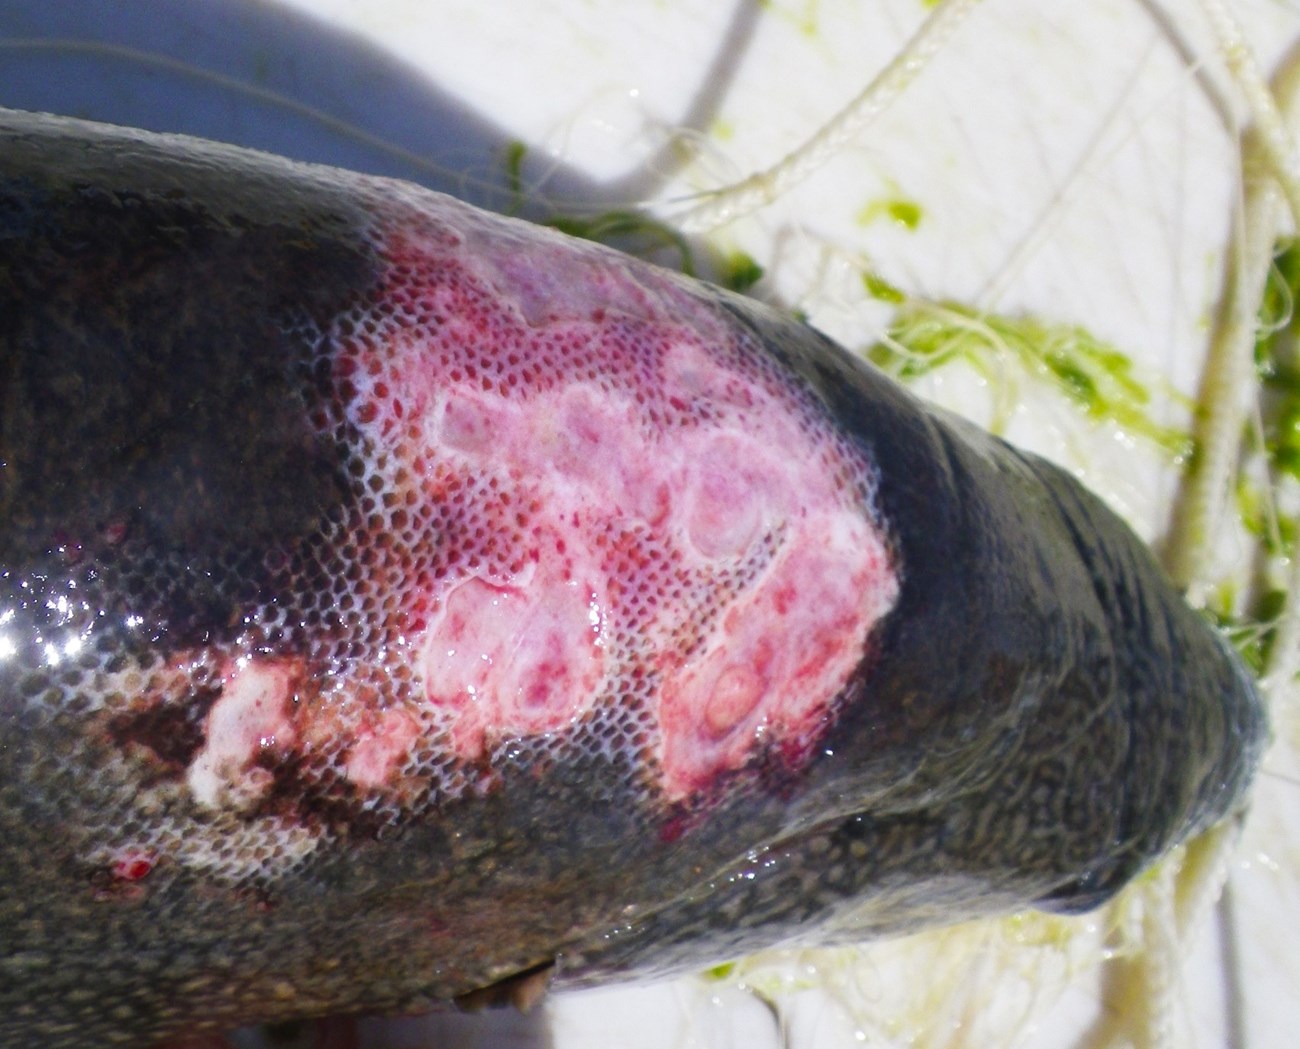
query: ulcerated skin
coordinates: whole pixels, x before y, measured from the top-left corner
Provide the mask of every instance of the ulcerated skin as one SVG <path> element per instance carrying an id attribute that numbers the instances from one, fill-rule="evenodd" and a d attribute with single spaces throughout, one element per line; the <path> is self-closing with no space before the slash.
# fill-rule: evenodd
<path id="1" fill-rule="evenodd" d="M 1102 503 L 1055 467 L 932 409 L 814 331 L 754 303 L 605 251 L 473 212 L 423 191 L 209 143 L 10 112 L 0 123 L 0 1046 L 144 1044 L 180 1033 L 330 1012 L 427 1009 L 553 962 L 561 986 L 697 967 L 797 937 L 835 943 L 1030 906 L 1069 911 L 1098 905 L 1168 847 L 1238 809 L 1266 735 L 1259 697 L 1226 646 L 1171 590 L 1146 549 Z M 880 523 L 898 589 L 811 737 L 667 780 L 645 751 L 583 745 L 608 714 L 589 710 L 562 732 L 489 741 L 428 773 L 462 785 L 437 789 L 380 761 L 382 781 L 311 769 L 305 737 L 335 675 L 376 661 L 331 593 L 366 594 L 366 576 L 416 554 L 364 530 L 377 498 L 358 469 L 357 388 L 339 377 L 340 314 L 385 315 L 389 285 L 375 247 L 375 203 L 391 193 L 483 228 L 684 302 L 774 370 L 873 472 L 862 515 Z M 131 690 L 214 653 L 239 653 L 264 669 L 254 684 L 293 691 L 293 745 L 263 741 L 246 796 L 232 796 L 219 763 L 212 788 L 193 771 L 238 672 L 219 659 L 166 701 Z M 343 639 L 334 663 L 314 665 L 303 654 L 322 635 Z M 359 703 L 378 717 L 391 706 L 382 679 Z"/>

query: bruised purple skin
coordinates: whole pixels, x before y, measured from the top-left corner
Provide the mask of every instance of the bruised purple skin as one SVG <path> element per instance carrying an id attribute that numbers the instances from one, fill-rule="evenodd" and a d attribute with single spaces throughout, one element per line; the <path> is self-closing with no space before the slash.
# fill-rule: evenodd
<path id="1" fill-rule="evenodd" d="M 1099 904 L 1169 846 L 1239 808 L 1267 731 L 1254 687 L 1217 635 L 1184 605 L 1125 526 L 1061 471 L 927 407 L 814 332 L 743 299 L 418 189 L 193 140 L 8 112 L 0 124 L 0 1045 L 144 1044 L 235 1024 L 341 1012 L 427 1009 L 547 965 L 568 985 L 695 968 L 793 938 L 836 943 L 1031 906 L 1073 911 Z"/>

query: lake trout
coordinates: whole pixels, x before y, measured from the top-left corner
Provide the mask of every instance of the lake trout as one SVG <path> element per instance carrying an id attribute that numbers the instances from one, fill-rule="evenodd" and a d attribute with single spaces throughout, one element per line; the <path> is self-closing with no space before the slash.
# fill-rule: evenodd
<path id="1" fill-rule="evenodd" d="M 529 998 L 546 979 L 560 987 L 693 970 L 774 944 L 850 942 L 1029 907 L 1071 912 L 1097 906 L 1176 843 L 1241 810 L 1268 731 L 1259 694 L 1226 643 L 1176 592 L 1133 532 L 1065 472 L 928 405 L 806 325 L 762 305 L 616 253 L 413 186 L 188 138 L 9 111 L 0 115 L 0 1046 L 146 1045 L 249 1023 Z"/>

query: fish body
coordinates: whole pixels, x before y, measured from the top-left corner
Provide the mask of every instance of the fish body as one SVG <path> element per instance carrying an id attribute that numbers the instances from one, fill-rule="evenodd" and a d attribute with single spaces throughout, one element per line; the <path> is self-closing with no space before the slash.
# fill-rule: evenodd
<path id="1" fill-rule="evenodd" d="M 1226 644 L 1173 591 L 1138 538 L 1066 473 L 925 404 L 815 331 L 761 305 L 617 254 L 411 186 L 186 138 L 8 111 L 0 132 L 0 1046 L 142 1045 L 250 1022 L 359 1011 L 415 1011 L 531 986 L 545 973 L 563 986 L 694 969 L 780 942 L 857 940 L 1031 906 L 1066 911 L 1096 906 L 1176 842 L 1239 810 L 1267 732 L 1259 695 Z"/>

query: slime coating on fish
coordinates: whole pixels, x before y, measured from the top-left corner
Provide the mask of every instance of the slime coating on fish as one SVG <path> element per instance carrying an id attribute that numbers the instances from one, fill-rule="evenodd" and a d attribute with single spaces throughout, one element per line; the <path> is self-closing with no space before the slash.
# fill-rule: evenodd
<path id="1" fill-rule="evenodd" d="M 1071 911 L 1097 905 L 1172 845 L 1239 809 L 1267 733 L 1259 696 L 1226 645 L 1170 588 L 1146 549 L 1111 512 L 1063 472 L 923 403 L 813 330 L 760 305 L 599 248 L 410 186 L 200 141 L 30 114 L 3 113 L 0 137 L 0 1045 L 151 1044 L 186 1033 L 333 1012 L 426 1010 L 548 967 L 559 986 L 694 969 L 777 943 L 851 941 L 1032 906 Z"/>

